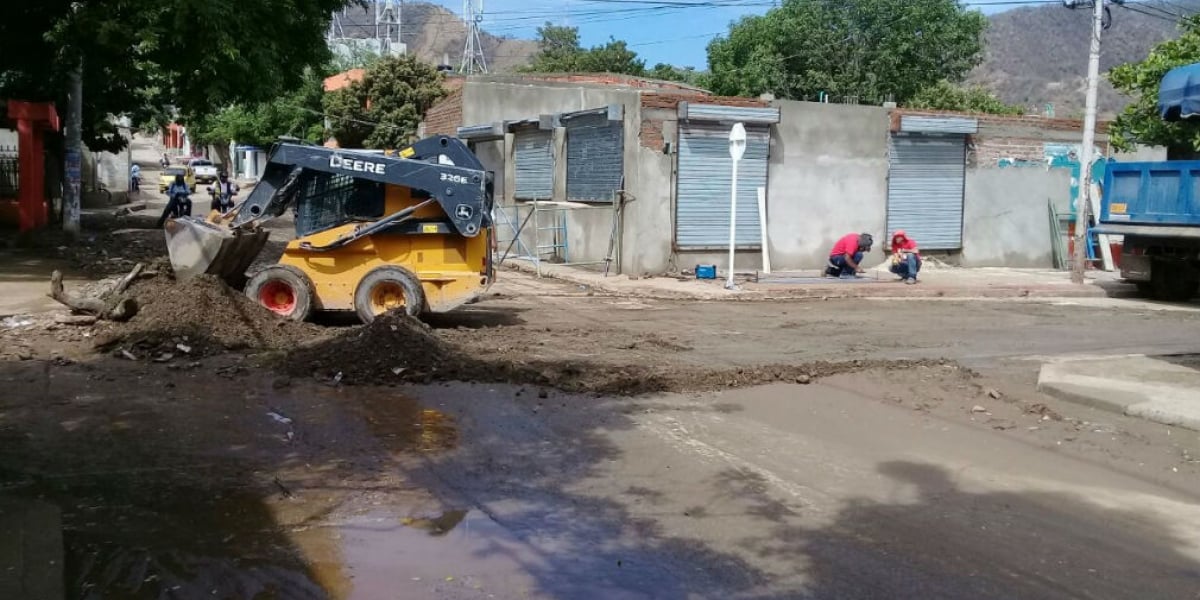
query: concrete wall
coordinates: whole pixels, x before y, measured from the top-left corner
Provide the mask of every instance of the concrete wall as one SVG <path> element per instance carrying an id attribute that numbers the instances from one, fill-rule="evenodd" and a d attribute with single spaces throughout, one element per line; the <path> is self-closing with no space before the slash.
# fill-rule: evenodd
<path id="1" fill-rule="evenodd" d="M 668 269 L 671 257 L 671 157 L 642 147 L 639 142 L 641 117 L 640 94 L 639 90 L 616 87 L 591 87 L 567 83 L 507 83 L 491 81 L 468 81 L 464 86 L 462 99 L 463 123 L 467 125 L 489 124 L 509 120 L 536 119 L 542 114 L 571 112 L 620 104 L 624 106 L 624 139 L 625 189 L 634 200 L 627 204 L 621 222 L 620 246 L 623 272 L 629 274 L 660 274 Z M 587 262 L 603 260 L 607 254 L 612 227 L 612 215 L 608 210 L 586 208 L 576 212 L 566 212 L 570 262 Z M 498 181 L 504 179 L 506 152 L 492 149 L 478 152 L 486 168 L 496 172 Z M 560 151 L 555 160 L 566 160 Z M 507 191 L 507 180 L 499 184 Z"/>
<path id="2" fill-rule="evenodd" d="M 125 149 L 115 153 L 107 152 L 93 152 L 85 147 L 83 154 L 82 175 L 85 189 L 94 189 L 97 183 L 112 193 L 112 203 L 117 204 L 125 202 L 128 195 L 130 185 L 131 149 L 128 144 Z M 95 196 L 84 199 L 86 204 L 91 205 L 101 197 Z M 123 130 L 127 143 L 132 141 L 128 130 Z M 143 182 L 144 186 L 148 180 L 144 173 Z"/>
<path id="3" fill-rule="evenodd" d="M 963 235 L 963 247 L 960 259 L 963 267 L 1049 268 L 1053 267 L 1048 201 L 1053 201 L 1058 211 L 1068 210 L 1070 202 L 1070 170 L 1037 168 L 967 169 L 965 185 Z"/>
<path id="4" fill-rule="evenodd" d="M 621 256 L 622 273 L 635 276 L 660 275 L 676 269 L 676 258 L 674 254 L 674 216 L 677 133 L 677 113 L 671 109 L 644 108 L 639 105 L 634 108 L 631 122 L 627 111 L 627 122 L 638 124 L 626 130 L 625 143 L 627 188 L 630 192 L 621 224 L 623 230 Z M 661 148 L 648 139 L 644 145 L 641 128 L 657 122 L 671 144 L 671 154 L 664 154 Z"/>
<path id="5" fill-rule="evenodd" d="M 1165 147 L 1153 146 L 1137 146 L 1132 152 L 1119 152 L 1114 154 L 1114 159 L 1121 162 L 1158 162 L 1167 160 L 1167 150 Z"/>
<path id="6" fill-rule="evenodd" d="M 773 128 L 768 185 L 768 229 L 773 269 L 817 269 L 825 264 L 830 249 L 838 237 L 851 232 L 869 232 L 876 236 L 875 252 L 864 262 L 873 265 L 883 261 L 882 244 L 886 219 L 888 160 L 887 152 L 889 120 L 887 110 L 879 107 L 856 106 L 778 100 L 772 104 L 781 109 L 781 122 Z M 758 257 L 754 256 L 749 264 L 758 264 Z"/>

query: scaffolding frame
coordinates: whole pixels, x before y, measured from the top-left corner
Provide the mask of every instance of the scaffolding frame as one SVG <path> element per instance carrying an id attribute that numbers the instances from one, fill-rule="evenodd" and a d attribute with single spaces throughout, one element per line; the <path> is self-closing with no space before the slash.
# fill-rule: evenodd
<path id="1" fill-rule="evenodd" d="M 509 260 L 520 260 L 532 264 L 537 278 L 545 276 L 544 264 L 571 267 L 604 265 L 605 277 L 615 268 L 620 273 L 620 237 L 622 230 L 621 221 L 625 200 L 624 191 L 615 191 L 612 203 L 594 204 L 534 199 L 506 206 L 498 206 L 494 208 L 493 221 L 497 226 L 496 246 L 505 248 L 497 260 L 497 265 Z M 572 261 L 568 222 L 569 215 L 577 211 L 607 211 L 611 213 L 609 237 L 606 255 L 601 259 Z M 511 234 L 504 238 L 505 229 Z M 528 237 L 523 237 L 528 231 Z"/>

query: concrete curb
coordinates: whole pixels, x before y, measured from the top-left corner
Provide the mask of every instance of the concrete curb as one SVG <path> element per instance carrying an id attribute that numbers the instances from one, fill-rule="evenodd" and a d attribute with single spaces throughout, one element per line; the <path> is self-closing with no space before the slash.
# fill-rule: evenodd
<path id="1" fill-rule="evenodd" d="M 715 286 L 702 290 L 672 290 L 652 285 L 640 285 L 622 277 L 609 281 L 601 277 L 579 274 L 551 265 L 542 269 L 541 276 L 586 287 L 596 293 L 608 296 L 668 300 L 721 301 L 762 301 L 817 300 L 856 298 L 1095 298 L 1125 296 L 1119 292 L 1114 294 L 1095 284 L 1073 285 L 1060 284 L 1037 286 L 1004 285 L 984 286 L 954 286 L 922 284 L 916 286 L 877 284 L 855 284 L 851 283 L 827 285 L 802 284 L 786 287 L 761 287 L 752 283 L 743 283 L 743 290 L 731 291 Z M 512 261 L 503 266 L 508 269 L 527 274 L 537 274 L 534 265 Z M 663 280 L 664 284 L 671 285 L 672 280 Z"/>
<path id="2" fill-rule="evenodd" d="M 1167 365 L 1153 357 L 1137 355 L 1132 356 L 1071 360 L 1044 364 L 1040 370 L 1037 387 L 1039 391 L 1063 400 L 1123 415 L 1141 418 L 1157 423 L 1200 431 L 1200 388 L 1195 383 L 1200 374 L 1186 367 Z M 1163 381 L 1162 373 L 1178 375 L 1178 381 L 1172 382 Z M 1127 373 L 1113 368 L 1116 363 L 1130 368 Z"/>

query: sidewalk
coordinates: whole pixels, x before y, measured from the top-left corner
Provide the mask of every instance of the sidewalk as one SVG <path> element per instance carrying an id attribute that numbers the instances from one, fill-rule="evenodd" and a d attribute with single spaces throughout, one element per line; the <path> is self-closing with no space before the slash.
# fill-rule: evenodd
<path id="1" fill-rule="evenodd" d="M 1200 431 L 1200 355 L 1163 356 L 1129 355 L 1093 358 L 1064 359 L 1043 365 L 1039 374 L 1038 389 L 1062 399 L 1167 425 L 1178 426 Z"/>
<path id="2" fill-rule="evenodd" d="M 609 275 L 580 268 L 542 263 L 541 275 L 587 287 L 598 293 L 654 299 L 725 300 L 755 301 L 810 298 L 819 299 L 846 298 L 1068 298 L 1133 295 L 1133 286 L 1119 283 L 1116 273 L 1098 272 L 1089 273 L 1087 284 L 1074 285 L 1065 271 L 1029 269 L 943 267 L 921 272 L 921 283 L 907 286 L 886 270 L 871 269 L 859 279 L 847 280 L 822 278 L 818 271 L 778 272 L 771 274 L 736 274 L 735 280 L 740 290 L 725 290 L 725 279 L 701 280 L 693 278 L 656 277 L 635 280 L 623 275 Z M 535 266 L 528 261 L 508 260 L 503 266 L 525 273 L 535 273 Z"/>

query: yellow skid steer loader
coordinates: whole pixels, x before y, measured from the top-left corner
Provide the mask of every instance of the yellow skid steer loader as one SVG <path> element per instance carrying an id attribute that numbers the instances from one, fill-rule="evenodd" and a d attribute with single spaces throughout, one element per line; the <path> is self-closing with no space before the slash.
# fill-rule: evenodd
<path id="1" fill-rule="evenodd" d="M 246 295 L 275 313 L 293 320 L 305 320 L 315 311 L 355 311 L 364 323 L 387 311 L 401 308 L 411 315 L 449 311 L 481 295 L 491 284 L 494 273 L 492 262 L 492 176 L 460 139 L 439 136 L 424 139 L 394 155 L 281 142 L 272 148 L 263 176 L 245 200 L 228 213 L 168 220 L 165 230 L 170 258 L 177 277 L 183 279 L 204 273 L 216 275 L 238 288 L 243 284 Z M 291 209 L 294 214 L 297 238 L 289 242 L 280 261 L 246 278 L 246 273 L 268 239 L 260 224 Z"/>

